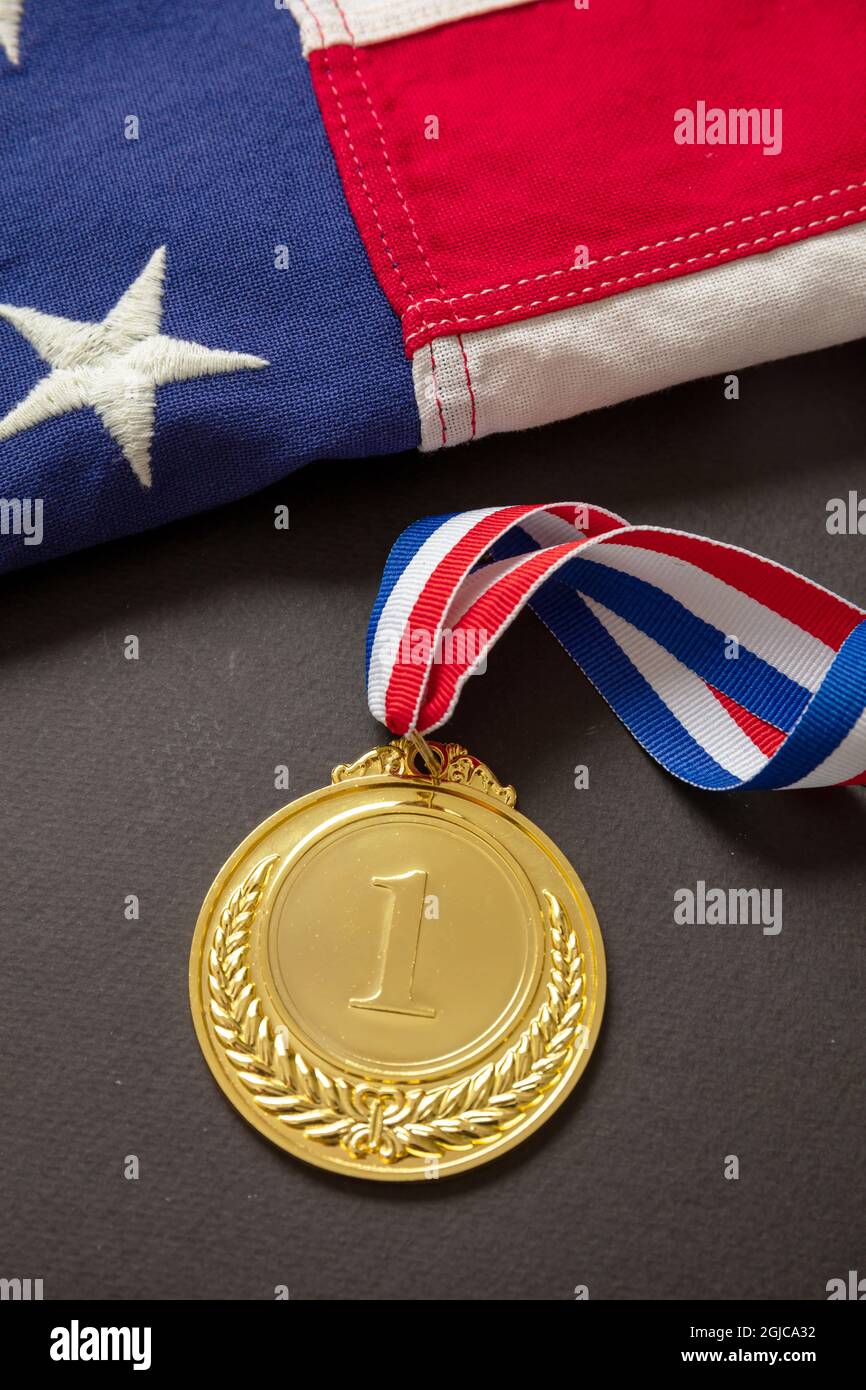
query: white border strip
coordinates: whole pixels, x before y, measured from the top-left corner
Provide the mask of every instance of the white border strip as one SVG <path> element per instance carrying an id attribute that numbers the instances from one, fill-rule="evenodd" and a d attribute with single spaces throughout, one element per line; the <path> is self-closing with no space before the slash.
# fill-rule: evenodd
<path id="1" fill-rule="evenodd" d="M 528 0 L 340 0 L 339 5 L 333 0 L 288 0 L 288 7 L 300 28 L 304 55 L 323 47 L 349 43 L 362 46 L 391 39 L 484 13 L 528 3 Z"/>
<path id="2" fill-rule="evenodd" d="M 762 362 L 814 350 L 866 336 L 866 222 L 669 281 L 624 292 L 602 300 L 510 324 L 462 334 L 472 384 L 476 437 L 545 424 L 700 377 L 733 372 Z M 447 445 L 472 438 L 470 405 L 462 357 L 456 337 L 435 339 L 435 381 L 429 345 L 419 349 L 412 359 L 423 451 L 442 447 L 442 419 L 446 420 Z"/>

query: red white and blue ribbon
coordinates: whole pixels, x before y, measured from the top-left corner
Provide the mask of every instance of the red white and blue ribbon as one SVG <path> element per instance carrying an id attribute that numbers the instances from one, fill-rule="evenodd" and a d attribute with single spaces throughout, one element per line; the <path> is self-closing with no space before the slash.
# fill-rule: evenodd
<path id="1" fill-rule="evenodd" d="M 866 782 L 866 611 L 782 565 L 737 547 L 683 532 L 652 526 L 633 526 L 602 508 L 575 503 L 490 508 L 423 519 L 404 531 L 390 552 L 366 639 L 369 709 L 392 733 L 429 732 L 442 726 L 453 712 L 465 680 L 480 668 L 495 643 L 526 604 L 535 611 L 649 754 L 679 779 L 708 790 L 814 787 Z"/>

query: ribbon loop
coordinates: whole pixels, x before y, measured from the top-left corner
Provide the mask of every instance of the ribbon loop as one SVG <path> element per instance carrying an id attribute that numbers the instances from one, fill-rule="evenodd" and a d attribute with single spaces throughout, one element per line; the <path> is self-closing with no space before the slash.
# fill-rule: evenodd
<path id="1" fill-rule="evenodd" d="M 395 733 L 431 732 L 450 718 L 466 680 L 481 668 L 496 641 L 527 603 L 537 613 L 644 748 L 674 776 L 704 789 L 808 787 L 866 782 L 866 612 L 795 572 L 756 554 L 699 536 L 657 527 L 631 526 L 623 518 L 586 503 L 498 507 L 429 518 L 410 526 L 391 549 L 371 619 L 367 644 L 367 685 L 371 713 Z"/>

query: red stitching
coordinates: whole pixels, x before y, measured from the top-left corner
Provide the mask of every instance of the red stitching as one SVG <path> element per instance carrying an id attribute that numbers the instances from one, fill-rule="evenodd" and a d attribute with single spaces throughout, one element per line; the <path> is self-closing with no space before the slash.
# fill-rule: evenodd
<path id="1" fill-rule="evenodd" d="M 447 430 L 444 412 L 441 400 L 438 391 L 435 356 L 433 349 L 433 338 L 429 343 L 432 377 L 434 388 L 435 399 L 440 422 L 441 438 L 444 447 L 447 442 Z"/>
<path id="2" fill-rule="evenodd" d="M 407 295 L 410 291 L 388 243 L 373 199 L 364 177 L 362 168 L 349 131 L 348 122 L 330 63 L 323 30 L 317 15 L 306 0 L 302 0 L 305 9 L 313 21 L 318 32 L 321 41 L 324 66 L 358 176 L 370 206 L 384 248 L 394 271 Z M 435 360 L 431 344 L 431 363 L 433 371 L 434 394 L 441 424 L 443 446 L 446 442 L 447 434 L 442 404 L 438 392 L 435 368 Z M 349 33 L 347 22 L 344 17 L 343 22 Z"/>
<path id="3" fill-rule="evenodd" d="M 465 372 L 470 396 L 471 406 L 471 430 L 470 439 L 474 439 L 476 435 L 476 401 L 474 392 L 471 381 L 468 359 L 464 345 L 462 335 L 458 334 L 457 339 L 462 354 Z"/>
<path id="4" fill-rule="evenodd" d="M 398 184 L 388 152 L 385 140 L 384 128 L 376 110 L 359 62 L 355 37 L 340 0 L 332 0 L 351 44 L 353 66 L 374 123 L 376 127 L 386 169 L 396 195 L 406 217 L 415 245 L 433 283 L 444 301 L 444 289 L 433 269 L 421 243 L 417 227 L 406 200 Z M 467 357 L 461 341 L 461 349 L 466 380 L 471 403 L 472 417 L 472 436 L 474 439 L 476 414 L 475 399 Z M 409 292 L 401 274 L 400 278 L 408 296 Z"/>
<path id="5" fill-rule="evenodd" d="M 406 335 L 406 344 L 438 328 L 456 327 L 457 323 L 472 324 L 566 300 L 573 300 L 596 290 L 658 276 L 684 265 L 717 260 L 729 254 L 866 212 L 865 205 L 796 226 L 712 252 L 589 286 L 474 316 L 455 315 L 430 323 L 422 311 L 422 327 Z M 356 39 L 340 0 L 332 0 L 351 45 L 353 66 L 376 128 L 389 178 L 406 217 L 419 254 L 441 298 L 427 297 L 410 302 L 404 311 L 403 317 L 427 304 L 452 305 L 459 302 L 569 273 L 570 268 L 562 268 L 450 297 L 446 296 L 422 246 L 416 224 L 397 182 L 385 141 L 384 131 L 358 60 Z M 618 258 L 702 237 L 724 229 L 862 188 L 866 188 L 866 180 L 796 200 L 706 228 L 633 248 L 624 249 L 590 261 L 589 265 L 602 264 Z M 306 0 L 301 1 L 319 33 L 324 65 L 355 167 L 388 259 L 406 294 L 410 291 L 386 238 L 375 202 L 364 177 L 362 166 L 351 137 L 348 121 L 329 60 L 325 36 L 317 15 Z M 457 332 L 471 405 L 471 438 L 476 436 L 476 402 L 467 355 L 461 334 Z M 435 360 L 431 339 L 430 352 L 434 391 L 444 445 L 447 438 L 447 427 L 438 388 Z"/>
<path id="6" fill-rule="evenodd" d="M 596 290 L 663 274 L 670 270 L 701 261 L 710 261 L 743 249 L 769 242 L 781 236 L 788 235 L 866 212 L 866 204 L 857 208 L 847 209 L 841 213 L 787 229 L 781 229 L 773 233 L 771 237 L 764 236 L 734 246 L 673 262 L 668 265 L 584 287 L 580 290 L 567 292 L 493 311 L 489 314 L 470 316 L 453 315 L 449 318 L 432 323 L 425 321 L 424 327 L 406 336 L 406 342 L 436 328 L 449 326 L 455 323 L 475 323 L 495 318 L 509 313 L 523 311 L 559 301 L 574 299 Z"/>

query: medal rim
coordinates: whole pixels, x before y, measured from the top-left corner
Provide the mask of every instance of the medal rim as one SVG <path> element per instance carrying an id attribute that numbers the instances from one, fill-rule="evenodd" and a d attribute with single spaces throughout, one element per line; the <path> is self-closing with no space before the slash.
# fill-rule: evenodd
<path id="1" fill-rule="evenodd" d="M 326 798 L 359 788 L 411 787 L 455 794 L 516 822 L 520 830 L 538 844 L 559 868 L 579 908 L 592 955 L 594 993 L 589 1001 L 590 1015 L 585 1045 L 532 1111 L 523 1112 L 524 1122 L 491 1143 L 464 1152 L 448 1152 L 439 1159 L 436 1180 L 459 1175 L 494 1160 L 530 1138 L 565 1101 L 585 1071 L 596 1045 L 606 1004 L 607 982 L 606 958 L 602 934 L 593 903 L 577 871 L 557 844 L 521 811 L 479 788 L 453 783 L 437 783 L 425 777 L 408 778 L 390 773 L 341 778 L 284 804 L 249 831 L 215 874 L 198 914 L 190 948 L 188 978 L 190 1007 L 196 1036 L 207 1066 L 232 1108 L 271 1143 L 298 1160 L 334 1174 L 359 1180 L 391 1183 L 430 1180 L 426 1169 L 383 1163 L 378 1169 L 347 1158 L 344 1164 L 335 1162 L 329 1149 L 306 1142 L 290 1129 L 281 1134 L 227 1072 L 211 1034 L 208 1006 L 202 986 L 204 944 L 217 907 L 239 865 L 269 833 L 284 821 L 288 812 L 298 812 Z"/>

